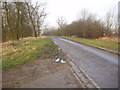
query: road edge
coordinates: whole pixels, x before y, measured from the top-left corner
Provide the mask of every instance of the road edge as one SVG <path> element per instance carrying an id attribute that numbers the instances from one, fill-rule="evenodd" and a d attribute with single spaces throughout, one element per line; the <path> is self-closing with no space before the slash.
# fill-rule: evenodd
<path id="1" fill-rule="evenodd" d="M 64 39 L 72 41 L 83 44 L 89 46 L 99 49 L 109 52 L 115 54 L 120 55 L 120 52 L 119 52 L 112 50 L 101 47 L 90 44 L 88 44 L 81 42 L 73 40 L 68 39 L 66 38 L 62 38 Z"/>

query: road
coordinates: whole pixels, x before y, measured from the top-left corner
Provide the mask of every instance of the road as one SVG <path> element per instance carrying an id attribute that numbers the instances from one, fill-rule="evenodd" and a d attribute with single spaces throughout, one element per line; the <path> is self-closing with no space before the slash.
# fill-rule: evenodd
<path id="1" fill-rule="evenodd" d="M 63 49 L 65 53 L 69 55 L 72 59 L 73 61 L 77 66 L 78 67 L 82 68 L 94 81 L 99 87 L 100 85 L 100 88 L 118 88 L 118 55 L 113 54 L 96 48 L 89 46 L 85 45 L 75 42 L 61 38 L 53 37 L 49 37 L 54 41 L 55 41 L 58 46 Z"/>

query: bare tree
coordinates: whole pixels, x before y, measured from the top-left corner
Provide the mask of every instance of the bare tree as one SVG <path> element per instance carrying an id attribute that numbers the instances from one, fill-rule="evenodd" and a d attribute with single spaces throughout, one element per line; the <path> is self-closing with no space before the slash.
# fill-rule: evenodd
<path id="1" fill-rule="evenodd" d="M 34 32 L 34 36 L 37 37 L 37 33 L 35 27 L 34 19 L 33 18 L 33 14 L 35 10 L 37 7 L 37 5 L 34 7 L 33 8 L 30 2 L 27 2 L 26 5 L 27 5 L 29 17 L 31 21 L 33 28 Z M 32 7 L 32 11 L 31 9 Z"/>
<path id="2" fill-rule="evenodd" d="M 33 27 L 34 33 L 35 38 L 36 37 L 40 35 L 40 28 L 42 25 L 45 18 L 47 14 L 45 12 L 45 4 L 41 3 L 41 4 L 36 3 L 35 7 L 34 8 L 30 2 L 29 3 L 25 3 L 27 4 L 29 16 Z M 41 9 L 40 11 L 38 10 Z"/>
<path id="3" fill-rule="evenodd" d="M 46 11 L 45 13 L 46 6 L 45 8 L 46 4 L 46 3 L 43 4 L 42 2 L 37 9 L 36 16 L 36 20 L 37 20 L 36 24 L 37 32 L 37 36 L 40 36 L 41 34 L 41 30 L 43 26 L 44 21 L 47 15 Z"/>
<path id="4" fill-rule="evenodd" d="M 70 24 L 68 24 L 64 23 L 64 19 L 63 18 L 59 18 L 57 21 L 60 30 L 53 31 L 53 33 L 50 31 L 50 35 L 51 33 L 53 34 L 57 35 L 61 36 L 59 35 L 71 36 L 75 36 L 85 38 L 93 38 L 91 39 L 96 38 L 102 37 L 104 28 L 102 23 L 101 20 L 96 19 L 96 16 L 93 14 L 92 14 L 85 10 L 82 10 L 81 13 L 79 20 L 77 20 L 75 21 Z M 47 36 L 49 33 L 48 31 Z"/>
<path id="5" fill-rule="evenodd" d="M 66 22 L 65 18 L 61 17 L 57 19 L 57 23 L 59 27 L 59 29 L 63 29 L 65 27 L 66 23 Z"/>
<path id="6" fill-rule="evenodd" d="M 107 11 L 106 18 L 106 26 L 107 28 L 111 28 L 113 24 L 112 17 L 113 19 L 113 13 L 109 11 L 108 13 Z"/>
<path id="7" fill-rule="evenodd" d="M 114 19 L 113 21 L 114 17 L 114 11 L 112 12 L 113 11 L 109 11 L 106 13 L 105 22 L 105 29 L 106 27 L 105 32 L 105 36 L 111 36 L 113 31 L 112 32 L 114 24 Z"/>
<path id="8" fill-rule="evenodd" d="M 21 38 L 25 37 L 32 36 L 34 35 L 35 37 L 39 36 L 41 32 L 41 28 L 44 22 L 46 15 L 47 15 L 45 11 L 45 4 L 39 3 L 41 4 L 36 3 L 36 5 L 31 4 L 33 3 L 27 2 L 3 2 L 2 4 L 1 2 L 2 14 L 2 37 L 3 41 L 14 40 L 19 40 Z"/>

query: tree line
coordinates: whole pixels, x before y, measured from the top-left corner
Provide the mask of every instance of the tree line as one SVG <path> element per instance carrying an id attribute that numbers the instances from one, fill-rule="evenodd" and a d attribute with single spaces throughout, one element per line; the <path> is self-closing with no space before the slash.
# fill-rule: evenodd
<path id="1" fill-rule="evenodd" d="M 113 13 L 109 12 L 107 12 L 106 16 L 105 21 L 103 21 L 99 19 L 96 18 L 94 14 L 91 13 L 84 9 L 85 10 L 82 10 L 79 16 L 78 20 L 75 21 L 70 24 L 67 24 L 65 19 L 62 17 L 58 18 L 57 22 L 59 27 L 57 28 L 59 29 L 54 29 L 48 30 L 43 34 L 45 35 L 49 35 L 64 36 L 74 36 L 84 38 L 90 38 L 92 39 L 101 37 L 105 36 L 109 36 L 109 37 L 113 36 L 117 36 L 118 35 L 117 26 L 118 26 L 117 23 L 117 18 L 115 18 L 113 17 Z"/>
<path id="2" fill-rule="evenodd" d="M 37 3 L 34 5 L 30 2 L 3 2 L 1 3 L 2 17 L 2 40 L 3 42 L 11 40 L 18 40 L 23 38 L 26 37 L 32 36 L 37 37 L 41 35 L 41 30 L 43 26 L 44 21 L 46 16 L 47 15 L 45 11 L 46 5 L 45 3 Z"/>

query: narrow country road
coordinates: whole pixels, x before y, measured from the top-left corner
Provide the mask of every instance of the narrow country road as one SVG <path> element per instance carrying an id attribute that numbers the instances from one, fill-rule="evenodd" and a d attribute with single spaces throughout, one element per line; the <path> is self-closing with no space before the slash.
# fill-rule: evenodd
<path id="1" fill-rule="evenodd" d="M 101 50 L 88 46 L 78 43 L 68 40 L 60 38 L 54 37 L 49 37 L 54 41 L 55 41 L 58 46 L 64 50 L 66 54 L 67 54 L 72 58 L 74 63 L 79 67 L 83 69 L 100 87 L 101 88 L 118 88 L 118 56 L 114 54 L 112 54 L 108 52 Z"/>

